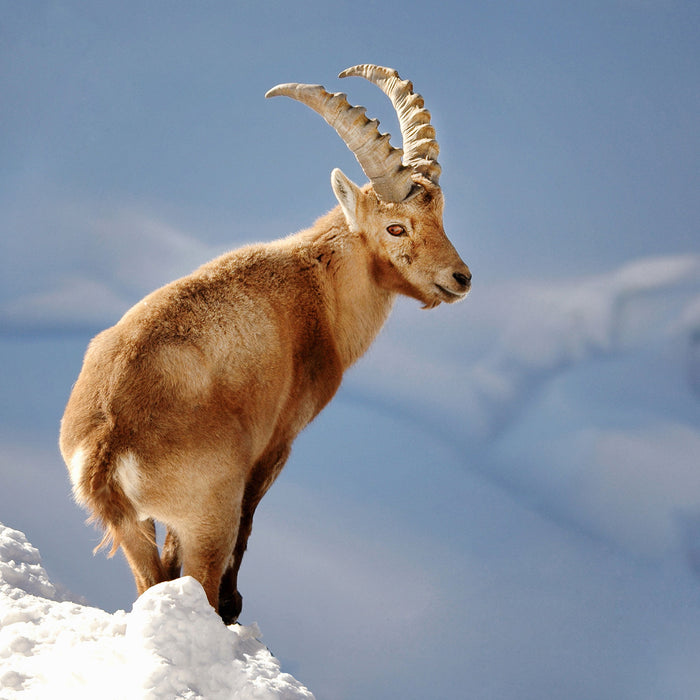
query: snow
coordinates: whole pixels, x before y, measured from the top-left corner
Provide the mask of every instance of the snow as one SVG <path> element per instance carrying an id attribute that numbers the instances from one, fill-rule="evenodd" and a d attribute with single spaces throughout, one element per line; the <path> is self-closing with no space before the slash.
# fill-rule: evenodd
<path id="1" fill-rule="evenodd" d="M 150 700 L 180 698 L 257 700 L 314 698 L 311 692 L 288 673 L 282 673 L 279 663 L 259 640 L 260 631 L 256 625 L 226 627 L 207 601 L 202 588 L 194 578 L 186 577 L 152 587 L 135 602 L 130 613 L 120 610 L 113 614 L 73 601 L 69 593 L 60 591 L 48 578 L 37 549 L 30 544 L 23 533 L 0 524 L 0 699 L 68 696 L 72 698 L 142 698 Z"/>

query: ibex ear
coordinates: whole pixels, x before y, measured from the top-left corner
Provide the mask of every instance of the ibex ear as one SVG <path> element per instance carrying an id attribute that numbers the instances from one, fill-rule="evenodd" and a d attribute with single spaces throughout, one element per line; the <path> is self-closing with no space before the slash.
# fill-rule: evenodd
<path id="1" fill-rule="evenodd" d="M 336 168 L 331 172 L 331 183 L 333 191 L 343 211 L 347 223 L 351 231 L 357 230 L 357 211 L 358 203 L 362 195 L 360 188 L 348 178 L 340 169 Z"/>

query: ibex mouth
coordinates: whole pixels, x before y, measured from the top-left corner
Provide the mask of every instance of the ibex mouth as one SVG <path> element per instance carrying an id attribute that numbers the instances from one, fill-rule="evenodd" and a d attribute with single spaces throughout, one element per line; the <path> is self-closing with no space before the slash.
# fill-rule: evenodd
<path id="1" fill-rule="evenodd" d="M 443 296 L 445 301 L 449 303 L 457 301 L 463 299 L 467 295 L 468 291 L 454 292 L 446 288 L 439 284 L 435 283 L 435 287 L 440 291 Z"/>

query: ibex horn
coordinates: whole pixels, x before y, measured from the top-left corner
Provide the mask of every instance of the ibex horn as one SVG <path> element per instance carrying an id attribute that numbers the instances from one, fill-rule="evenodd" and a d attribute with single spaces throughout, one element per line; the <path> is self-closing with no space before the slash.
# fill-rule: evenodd
<path id="1" fill-rule="evenodd" d="M 381 200 L 389 202 L 401 202 L 408 196 L 414 185 L 411 178 L 412 170 L 404 166 L 402 162 L 403 151 L 390 146 L 388 134 L 380 134 L 378 130 L 378 120 L 366 118 L 364 107 L 350 105 L 344 93 L 329 93 L 320 85 L 289 83 L 275 86 L 265 94 L 266 98 L 283 95 L 302 102 L 321 115 L 337 132 L 357 159 L 366 175 L 370 180 L 376 194 Z"/>
<path id="2" fill-rule="evenodd" d="M 422 174 L 435 184 L 438 184 L 441 171 L 441 167 L 437 161 L 439 147 L 435 137 L 435 131 L 430 122 L 430 113 L 424 106 L 424 99 L 418 94 L 413 92 L 413 86 L 410 81 L 402 80 L 396 70 L 370 64 L 362 64 L 347 69 L 340 73 L 339 77 L 357 76 L 365 78 L 379 87 L 390 99 L 398 116 L 403 142 L 403 164 L 414 171 Z"/>

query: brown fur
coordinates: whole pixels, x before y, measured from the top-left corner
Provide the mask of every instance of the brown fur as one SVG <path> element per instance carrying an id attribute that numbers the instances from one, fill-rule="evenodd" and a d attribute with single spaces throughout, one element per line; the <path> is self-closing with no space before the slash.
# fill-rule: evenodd
<path id="1" fill-rule="evenodd" d="M 283 467 L 295 437 L 333 397 L 347 368 L 365 352 L 385 321 L 397 292 L 417 298 L 428 308 L 464 297 L 471 276 L 442 229 L 442 194 L 438 187 L 417 175 L 420 193 L 399 205 L 380 202 L 369 185 L 361 189 L 334 170 L 332 184 L 341 205 L 317 221 L 312 228 L 272 243 L 248 246 L 221 256 L 192 273 L 153 292 L 129 310 L 117 324 L 99 334 L 90 344 L 62 421 L 60 446 L 72 478 L 75 497 L 105 529 L 105 540 L 123 548 L 140 594 L 150 586 L 183 573 L 199 579 L 211 603 L 229 623 L 237 618 L 241 605 L 236 578 L 258 504 Z M 155 543 L 154 519 L 166 524 L 167 534 L 161 558 Z M 398 223 L 406 228 L 406 236 L 391 237 L 386 226 Z"/>

